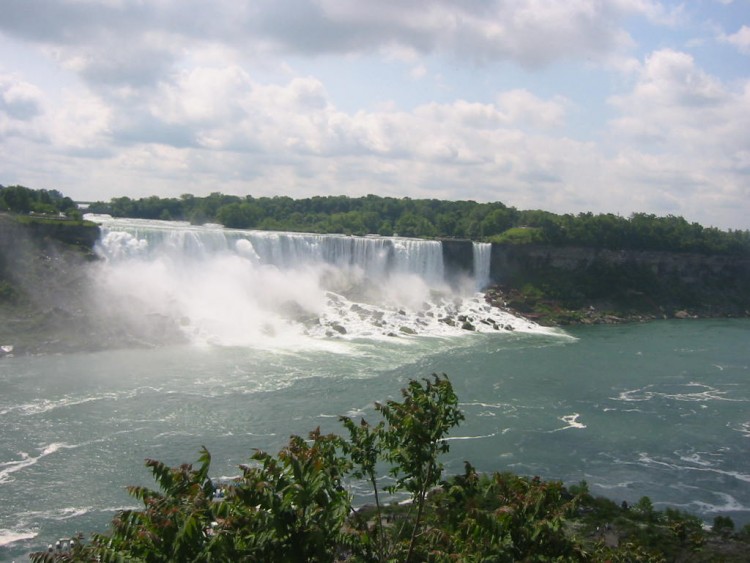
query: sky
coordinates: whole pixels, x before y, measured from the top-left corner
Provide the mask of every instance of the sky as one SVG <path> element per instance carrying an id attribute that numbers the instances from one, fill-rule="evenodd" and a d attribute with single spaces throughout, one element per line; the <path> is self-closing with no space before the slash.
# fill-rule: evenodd
<path id="1" fill-rule="evenodd" d="M 79 201 L 128 197 L 227 194 L 262 196 L 366 195 L 502 202 L 520 209 L 542 209 L 559 213 L 671 214 L 721 229 L 750 229 L 750 0 L 453 0 L 0 0 L 0 184 L 59 190 Z"/>

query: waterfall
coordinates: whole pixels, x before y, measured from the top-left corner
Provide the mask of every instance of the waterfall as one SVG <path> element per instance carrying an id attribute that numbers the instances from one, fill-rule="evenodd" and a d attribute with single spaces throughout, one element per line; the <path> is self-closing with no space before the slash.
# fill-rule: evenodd
<path id="1" fill-rule="evenodd" d="M 490 281 L 491 253 L 491 243 L 485 243 L 473 242 L 472 246 L 473 253 L 474 275 L 475 286 L 477 291 L 481 291 L 489 285 Z"/>
<path id="2" fill-rule="evenodd" d="M 489 306 L 478 292 L 489 282 L 490 244 L 473 243 L 474 280 L 467 295 L 447 284 L 442 242 L 395 237 L 327 235 L 226 229 L 217 225 L 194 226 L 186 223 L 89 216 L 101 225 L 102 235 L 97 249 L 104 259 L 99 269 L 99 298 L 103 306 L 117 311 L 118 322 L 133 325 L 159 320 L 163 326 L 171 324 L 190 340 L 229 345 L 297 340 L 303 337 L 370 338 L 419 335 L 444 335 L 523 328 L 519 320 Z"/>
<path id="3" fill-rule="evenodd" d="M 258 264 L 272 266 L 285 270 L 323 263 L 336 267 L 361 269 L 370 279 L 384 280 L 393 274 L 411 274 L 417 276 L 432 286 L 440 286 L 444 280 L 444 267 L 440 242 L 393 237 L 361 237 L 280 232 L 231 230 L 215 226 L 196 227 L 186 223 L 155 221 L 110 221 L 102 223 L 102 243 L 100 247 L 106 258 L 116 260 L 126 256 L 152 257 L 162 254 L 198 259 L 221 253 L 237 253 L 252 257 Z"/>

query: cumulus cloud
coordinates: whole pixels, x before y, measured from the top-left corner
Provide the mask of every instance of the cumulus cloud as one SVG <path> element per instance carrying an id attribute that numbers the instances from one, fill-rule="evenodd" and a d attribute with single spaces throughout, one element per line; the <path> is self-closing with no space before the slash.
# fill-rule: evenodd
<path id="1" fill-rule="evenodd" d="M 619 133 L 659 144 L 678 142 L 684 149 L 693 146 L 700 152 L 707 141 L 714 145 L 719 141 L 722 150 L 747 144 L 744 135 L 738 136 L 744 126 L 747 100 L 743 91 L 733 92 L 719 80 L 699 68 L 691 56 L 682 52 L 666 49 L 654 53 L 645 60 L 633 90 L 625 95 L 612 97 L 610 102 L 622 112 L 623 116 L 613 121 L 613 127 Z M 712 130 L 722 134 L 712 138 L 708 133 Z"/>
<path id="2" fill-rule="evenodd" d="M 740 214 L 747 201 L 748 158 L 750 142 L 746 132 L 750 129 L 750 80 L 734 89 L 699 68 L 690 54 L 671 50 L 659 50 L 645 60 L 633 90 L 625 95 L 613 97 L 610 101 L 622 114 L 611 122 L 612 130 L 623 148 L 614 162 L 615 168 L 627 181 L 642 185 L 644 189 L 668 195 L 675 214 L 701 215 L 700 206 L 715 207 L 717 197 L 728 206 L 734 205 Z"/>
<path id="3" fill-rule="evenodd" d="M 721 37 L 721 40 L 732 45 L 740 52 L 747 55 L 750 55 L 750 27 L 744 24 L 736 33 L 729 35 L 725 35 Z"/>
<path id="4" fill-rule="evenodd" d="M 15 76 L 9 75 L 0 75 L 0 114 L 5 114 L 6 119 L 18 121 L 28 121 L 40 115 L 42 111 L 41 105 L 42 95 L 41 90 L 35 86 Z"/>
<path id="5" fill-rule="evenodd" d="M 498 97 L 498 103 L 510 123 L 528 123 L 541 128 L 550 128 L 562 125 L 566 114 L 567 100 L 559 95 L 550 100 L 543 100 L 526 90 L 517 89 L 502 93 Z"/>
<path id="6" fill-rule="evenodd" d="M 69 93 L 65 96 L 62 107 L 57 112 L 53 120 L 49 121 L 49 130 L 52 143 L 61 151 L 84 156 L 102 157 L 110 154 L 113 149 L 110 142 L 112 115 L 112 109 L 94 94 Z"/>
<path id="7" fill-rule="evenodd" d="M 166 71 L 179 63 L 186 51 L 198 45 L 225 44 L 248 57 L 262 57 L 269 52 L 301 54 L 305 56 L 330 53 L 349 54 L 378 52 L 387 57 L 437 53 L 475 62 L 511 60 L 530 66 L 546 65 L 560 59 L 576 57 L 599 58 L 631 42 L 623 24 L 628 16 L 639 14 L 655 19 L 666 17 L 658 2 L 634 0 L 560 2 L 556 0 L 519 0 L 458 3 L 446 1 L 390 0 L 374 3 L 368 0 L 307 0 L 239 2 L 223 0 L 207 3 L 194 0 L 155 0 L 151 2 L 129 2 L 110 0 L 9 0 L 4 3 L 0 32 L 48 46 L 66 68 L 74 71 L 93 84 L 129 84 L 137 86 L 152 84 Z"/>

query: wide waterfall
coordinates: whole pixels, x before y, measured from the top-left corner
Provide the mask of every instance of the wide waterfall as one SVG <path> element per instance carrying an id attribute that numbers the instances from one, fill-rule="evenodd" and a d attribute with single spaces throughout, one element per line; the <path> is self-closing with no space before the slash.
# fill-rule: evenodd
<path id="1" fill-rule="evenodd" d="M 489 282 L 490 244 L 472 243 L 473 276 L 447 276 L 441 242 L 395 237 L 327 235 L 225 229 L 217 225 L 196 226 L 177 222 L 116 219 L 106 216 L 89 216 L 103 227 L 98 250 L 105 260 L 98 273 L 96 298 L 126 323 L 130 332 L 142 330 L 146 342 L 160 335 L 178 335 L 191 341 L 230 345 L 280 345 L 308 340 L 455 335 L 474 332 L 535 331 L 540 327 L 488 305 L 479 291 Z"/>

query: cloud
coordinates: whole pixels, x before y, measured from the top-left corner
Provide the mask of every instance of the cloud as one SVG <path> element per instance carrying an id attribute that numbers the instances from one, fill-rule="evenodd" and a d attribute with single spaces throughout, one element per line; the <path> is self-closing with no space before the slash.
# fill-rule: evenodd
<path id="1" fill-rule="evenodd" d="M 561 126 L 565 119 L 568 102 L 562 96 L 556 96 L 551 100 L 543 100 L 526 90 L 516 89 L 508 92 L 501 93 L 498 98 L 498 103 L 510 123 L 527 123 L 539 128 L 551 128 Z"/>
<path id="2" fill-rule="evenodd" d="M 624 114 L 612 122 L 615 132 L 657 144 L 669 143 L 673 147 L 675 142 L 685 149 L 690 146 L 701 147 L 708 141 L 713 144 L 724 139 L 722 150 L 732 147 L 735 142 L 740 141 L 740 146 L 748 144 L 737 136 L 745 121 L 741 113 L 747 103 L 744 92 L 733 92 L 717 78 L 700 69 L 690 55 L 683 52 L 666 49 L 651 53 L 642 66 L 634 88 L 629 94 L 611 97 L 610 102 Z M 707 134 L 712 131 L 723 133 L 714 137 Z"/>
<path id="3" fill-rule="evenodd" d="M 286 6 L 272 9 L 266 3 L 260 12 L 257 29 L 269 42 L 281 51 L 292 52 L 344 53 L 392 50 L 394 45 L 422 54 L 439 53 L 478 63 L 501 60 L 512 60 L 531 67 L 546 65 L 556 60 L 582 56 L 598 57 L 629 43 L 629 37 L 622 27 L 625 17 L 638 13 L 656 17 L 658 4 L 645 1 L 621 1 L 604 3 L 592 0 L 580 0 L 565 3 L 552 0 L 519 1 L 521 0 L 458 3 L 442 0 L 431 2 L 419 0 L 390 0 L 374 3 L 364 0 L 321 0 L 317 2 L 296 2 L 296 9 L 288 10 Z"/>
<path id="4" fill-rule="evenodd" d="M 420 80 L 426 76 L 428 71 L 425 65 L 420 64 L 415 66 L 411 69 L 409 74 L 412 79 L 416 80 Z"/>
<path id="5" fill-rule="evenodd" d="M 722 35 L 719 39 L 732 45 L 741 53 L 746 55 L 750 55 L 750 27 L 744 24 L 737 32 L 731 35 Z"/>
<path id="6" fill-rule="evenodd" d="M 0 114 L 5 114 L 6 119 L 18 121 L 28 121 L 36 117 L 42 113 L 41 103 L 42 97 L 41 90 L 35 86 L 15 76 L 9 75 L 0 75 Z"/>
<path id="7" fill-rule="evenodd" d="M 474 63 L 509 60 L 531 67 L 546 66 L 558 60 L 581 57 L 599 59 L 632 43 L 624 27 L 627 17 L 639 14 L 656 21 L 667 18 L 659 3 L 646 0 L 578 0 L 564 3 L 556 0 L 513 0 L 458 3 L 445 0 L 385 0 L 375 3 L 368 0 L 307 0 L 238 2 L 234 0 L 218 0 L 208 3 L 191 0 L 153 0 L 149 2 L 129 2 L 113 0 L 6 0 L 0 20 L 0 33 L 44 46 L 66 68 L 77 73 L 92 86 L 154 86 L 165 73 L 177 70 L 188 52 L 223 44 L 242 58 L 259 60 L 271 54 L 297 54 L 307 57 L 329 54 L 351 55 L 377 53 L 386 58 L 414 59 L 416 55 L 439 54 Z"/>
<path id="8" fill-rule="evenodd" d="M 613 164 L 617 174 L 627 182 L 644 186 L 639 190 L 646 199 L 648 190 L 654 192 L 649 196 L 653 201 L 670 193 L 671 213 L 698 216 L 704 213 L 701 208 L 716 208 L 719 198 L 726 207 L 736 206 L 734 224 L 741 224 L 740 215 L 746 207 L 748 189 L 750 142 L 746 132 L 750 129 L 750 81 L 746 80 L 738 87 L 733 88 L 699 68 L 691 56 L 682 52 L 665 49 L 653 53 L 645 60 L 633 89 L 628 94 L 612 97 L 609 102 L 620 111 L 620 116 L 611 121 L 612 141 L 621 148 Z"/>

